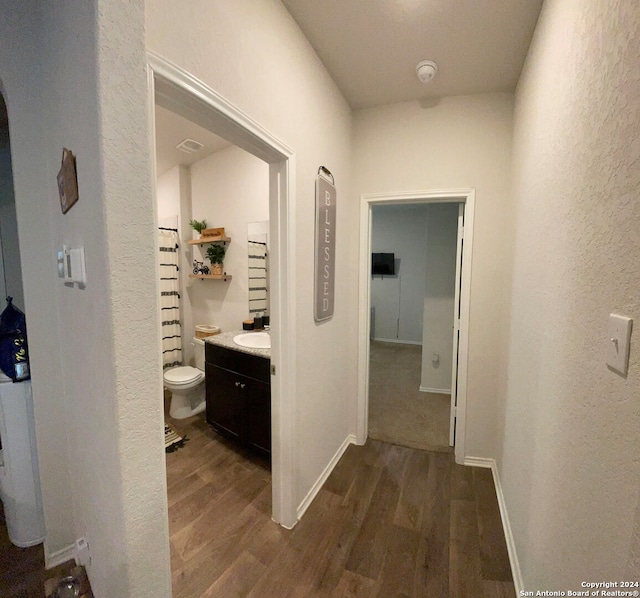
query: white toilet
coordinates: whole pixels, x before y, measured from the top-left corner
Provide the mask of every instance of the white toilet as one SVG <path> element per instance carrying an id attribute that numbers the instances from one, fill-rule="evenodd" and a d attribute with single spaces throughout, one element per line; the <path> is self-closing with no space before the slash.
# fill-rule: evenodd
<path id="1" fill-rule="evenodd" d="M 172 418 L 183 419 L 203 412 L 206 408 L 205 399 L 205 345 L 202 339 L 194 338 L 193 343 L 195 351 L 195 359 L 196 367 L 186 366 L 175 367 L 165 371 L 163 377 L 164 387 L 171 391 L 172 395 L 169 414 Z"/>

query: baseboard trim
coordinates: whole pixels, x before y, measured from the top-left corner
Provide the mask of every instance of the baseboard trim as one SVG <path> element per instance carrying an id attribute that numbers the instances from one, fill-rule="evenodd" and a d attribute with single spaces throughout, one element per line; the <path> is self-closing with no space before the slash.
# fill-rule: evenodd
<path id="1" fill-rule="evenodd" d="M 356 444 L 356 435 L 348 435 L 316 481 L 300 504 L 297 509 L 297 518 L 300 520 L 325 482 L 344 453 L 350 444 Z"/>
<path id="2" fill-rule="evenodd" d="M 46 549 L 46 542 L 45 544 L 45 569 L 49 570 L 70 560 L 76 561 L 76 545 L 75 543 L 49 554 Z"/>
<path id="3" fill-rule="evenodd" d="M 451 389 L 438 389 L 421 386 L 420 386 L 419 390 L 421 391 L 419 392 L 424 392 L 442 394 L 446 394 L 451 395 Z"/>
<path id="4" fill-rule="evenodd" d="M 491 469 L 499 507 L 512 573 L 516 595 L 520 596 L 523 589 L 523 581 L 514 539 L 507 511 L 506 503 L 504 497 L 496 462 L 494 459 L 473 457 L 465 457 L 464 464 L 466 466 L 482 467 Z"/>

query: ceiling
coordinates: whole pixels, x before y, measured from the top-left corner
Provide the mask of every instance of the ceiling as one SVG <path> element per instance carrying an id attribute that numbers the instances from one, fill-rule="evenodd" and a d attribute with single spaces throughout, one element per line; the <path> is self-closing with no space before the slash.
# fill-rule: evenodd
<path id="1" fill-rule="evenodd" d="M 304 33 L 351 106 L 355 109 L 425 98 L 513 90 L 518 80 L 543 0 L 282 0 Z M 156 134 L 157 172 L 160 176 L 176 165 L 190 165 L 230 145 L 227 141 L 162 107 L 156 105 Z M 416 64 L 426 58 L 438 64 L 438 74 L 428 86 L 421 83 L 415 73 Z M 187 137 L 203 143 L 205 147 L 195 154 L 185 154 L 174 147 Z"/>
<path id="2" fill-rule="evenodd" d="M 155 114 L 156 120 L 156 145 L 157 175 L 159 176 L 165 173 L 176 165 L 190 165 L 232 144 L 188 120 L 156 104 Z M 192 139 L 203 144 L 204 148 L 193 154 L 184 153 L 175 147 L 186 138 Z"/>
<path id="3" fill-rule="evenodd" d="M 513 90 L 517 82 L 542 4 L 541 0 L 281 0 L 304 33 L 343 94 L 354 109 L 431 97 L 471 94 Z M 418 62 L 427 59 L 435 61 L 439 69 L 435 79 L 427 86 L 416 78 L 415 68 Z"/>

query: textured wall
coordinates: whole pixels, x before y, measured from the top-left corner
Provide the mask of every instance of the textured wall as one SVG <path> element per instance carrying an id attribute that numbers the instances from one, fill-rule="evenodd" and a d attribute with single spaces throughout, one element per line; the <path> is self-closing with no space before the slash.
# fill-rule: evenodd
<path id="1" fill-rule="evenodd" d="M 65 548 L 76 539 L 73 518 L 70 464 L 68 449 L 67 412 L 65 406 L 65 393 L 60 362 L 60 331 L 57 323 L 58 311 L 57 279 L 55 270 L 53 232 L 51 225 L 54 213 L 59 214 L 59 204 L 54 208 L 46 198 L 51 181 L 46 177 L 46 155 L 42 146 L 45 116 L 42 83 L 41 46 L 33 43 L 33 39 L 41 39 L 41 5 L 35 1 L 16 3 L 3 0 L 0 10 L 0 83 L 7 105 L 9 120 L 15 197 L 22 265 L 25 308 L 29 331 L 30 359 L 40 474 L 47 535 L 45 546 L 47 555 Z M 54 152 L 57 157 L 61 150 L 58 146 Z"/>
<path id="2" fill-rule="evenodd" d="M 153 214 L 150 176 L 143 12 L 141 3 L 124 4 L 109 0 L 88 3 L 77 0 L 63 0 L 55 3 L 4 3 L 0 52 L 0 75 L 9 107 L 17 211 L 31 352 L 36 430 L 47 532 L 46 555 L 68 547 L 79 535 L 87 538 L 92 556 L 89 572 L 97 596 L 170 596 L 162 422 L 159 345 L 155 290 Z M 62 215 L 55 181 L 63 146 L 71 149 L 77 158 L 80 199 L 67 215 Z M 86 248 L 87 288 L 68 287 L 57 278 L 55 252 L 64 244 Z"/>
<path id="3" fill-rule="evenodd" d="M 296 190 L 292 202 L 295 218 L 296 287 L 293 294 L 296 307 L 294 324 L 298 340 L 295 368 L 298 386 L 296 396 L 296 491 L 299 504 L 352 429 L 350 404 L 356 394 L 357 334 L 357 290 L 355 265 L 357 258 L 357 203 L 350 201 L 351 111 L 298 27 L 278 0 L 197 0 L 186 4 L 169 0 L 146 0 L 147 45 L 149 49 L 172 61 L 209 85 L 291 148 L 296 154 L 295 173 Z M 335 315 L 332 320 L 317 326 L 313 319 L 313 293 L 315 176 L 320 165 L 328 167 L 335 175 L 338 193 Z"/>
<path id="4" fill-rule="evenodd" d="M 494 457 L 496 432 L 499 421 L 499 406 L 496 402 L 504 382 L 504 359 L 507 334 L 508 295 L 505 291 L 509 278 L 509 181 L 511 154 L 513 96 L 509 94 L 489 94 L 404 103 L 357 111 L 354 116 L 354 194 L 444 189 L 469 187 L 476 189 L 476 204 L 469 343 L 466 456 Z"/>
<path id="5" fill-rule="evenodd" d="M 249 222 L 269 220 L 269 169 L 267 163 L 234 146 L 222 150 L 192 165 L 191 169 L 193 214 L 199 219 L 206 218 L 211 227 L 224 227 L 226 235 L 232 238 L 224 258 L 224 270 L 234 277 L 227 283 L 212 281 L 190 280 L 187 292 L 193 314 L 191 332 L 193 337 L 193 325 L 212 323 L 221 327 L 222 331 L 241 330 L 243 320 L 249 318 L 248 295 L 248 257 L 247 226 Z M 192 250 L 193 257 L 202 255 L 206 264 L 210 265 L 206 253 L 207 246 L 195 246 Z"/>
<path id="6" fill-rule="evenodd" d="M 579 589 L 580 581 L 637 579 L 639 568 L 640 494 L 640 355 L 639 351 L 640 293 L 640 59 L 638 44 L 640 3 L 606 0 L 549 0 L 545 3 L 516 96 L 514 156 L 515 248 L 505 430 L 501 477 L 526 588 Z M 606 322 L 611 311 L 635 318 L 628 377 L 623 377 L 606 368 L 603 354 L 608 343 Z"/>
<path id="7" fill-rule="evenodd" d="M 114 353 L 115 403 L 97 392 L 99 399 L 115 411 L 117 438 L 117 463 L 112 466 L 119 473 L 121 491 L 120 504 L 110 505 L 108 494 L 93 496 L 93 502 L 85 499 L 85 509 L 101 546 L 100 577 L 104 596 L 170 596 L 170 582 L 165 461 L 163 446 L 163 405 L 158 399 L 161 395 L 160 341 L 157 304 L 155 212 L 152 194 L 147 102 L 146 53 L 144 34 L 144 6 L 143 2 L 123 3 L 118 0 L 99 0 L 97 7 L 98 93 L 101 108 L 100 121 L 102 188 L 107 255 L 105 273 L 109 287 L 109 331 Z M 123 521 L 124 537 L 111 529 L 110 511 Z M 96 451 L 92 455 L 98 467 L 101 455 Z M 94 428 L 100 423 L 95 415 L 90 422 Z M 122 580 L 117 579 L 121 572 L 127 573 Z"/>

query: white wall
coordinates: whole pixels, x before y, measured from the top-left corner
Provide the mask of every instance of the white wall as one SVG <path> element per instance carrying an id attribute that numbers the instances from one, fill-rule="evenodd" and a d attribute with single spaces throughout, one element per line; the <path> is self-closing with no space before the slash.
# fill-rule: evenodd
<path id="1" fill-rule="evenodd" d="M 163 220 L 174 218 L 179 218 L 180 214 L 180 174 L 181 168 L 176 166 L 158 177 L 156 185 L 157 215 L 159 226 L 163 226 Z"/>
<path id="2" fill-rule="evenodd" d="M 371 276 L 371 304 L 375 309 L 375 338 L 382 340 L 396 340 L 421 344 L 423 325 L 423 308 L 426 284 L 425 260 L 427 229 L 427 214 L 425 205 L 403 206 L 375 206 L 372 212 L 372 231 L 371 240 L 372 252 L 394 253 L 397 268 L 395 276 Z M 393 303 L 393 309 L 385 308 Z M 399 313 L 399 328 L 397 323 Z"/>
<path id="3" fill-rule="evenodd" d="M 296 263 L 295 314 L 291 314 L 297 337 L 296 381 L 296 469 L 295 492 L 299 504 L 353 428 L 355 407 L 350 404 L 356 393 L 357 335 L 357 287 L 353 279 L 357 253 L 357 204 L 350 201 L 351 151 L 351 111 L 298 27 L 278 0 L 197 0 L 188 6 L 168 0 L 146 0 L 147 45 L 150 49 L 175 63 L 206 83 L 294 150 L 295 156 L 293 209 L 295 213 Z M 317 325 L 313 319 L 314 211 L 314 180 L 320 164 L 328 167 L 335 176 L 338 193 L 335 315 L 331 321 Z M 257 57 L 261 68 L 256 68 Z"/>
<path id="4" fill-rule="evenodd" d="M 640 322 L 640 217 L 638 156 L 640 152 L 640 58 L 637 43 L 640 26 L 640 4 L 632 2 L 548 0 L 544 6 L 516 95 L 514 158 L 515 246 L 508 366 L 508 387 L 500 474 L 526 588 L 578 589 L 585 580 L 637 580 L 640 569 L 640 408 L 640 357 L 637 326 L 633 333 L 628 376 L 624 377 L 608 369 L 603 358 L 608 343 L 607 320 L 610 312 L 622 313 Z"/>
<path id="5" fill-rule="evenodd" d="M 228 245 L 224 260 L 224 271 L 233 276 L 230 282 L 191 279 L 188 288 L 188 296 L 193 312 L 193 324 L 216 324 L 223 331 L 242 330 L 242 320 L 249 318 L 248 291 L 248 223 L 269 220 L 269 167 L 265 162 L 237 147 L 232 146 L 217 152 L 191 166 L 193 215 L 200 220 L 206 218 L 209 227 L 225 227 L 225 234 L 233 239 Z M 201 247 L 192 245 L 192 255 L 210 266 L 206 253 L 206 245 Z"/>
<path id="6" fill-rule="evenodd" d="M 433 392 L 450 392 L 452 373 L 454 308 L 458 217 L 458 204 L 433 204 L 427 206 L 427 220 L 425 266 L 425 294 L 423 304 L 423 314 L 424 320 L 421 385 L 421 389 Z M 439 361 L 434 360 L 434 354 L 439 354 Z"/>
<path id="7" fill-rule="evenodd" d="M 94 593 L 101 596 L 170 596 L 170 584 L 161 406 L 157 402 L 161 387 L 155 271 L 154 208 L 151 193 L 143 12 L 141 4 L 99 0 L 92 3 L 64 0 L 52 4 L 3 2 L 0 36 L 0 77 L 7 102 L 11 129 L 17 215 L 29 332 L 37 440 L 47 532 L 46 555 L 67 548 L 80 534 L 87 538 L 92 556 L 89 572 Z M 63 243 L 86 248 L 87 289 L 66 287 L 56 276 L 55 250 Z M 66 216 L 61 213 L 55 179 L 63 146 L 76 153 L 80 199 Z"/>
<path id="8" fill-rule="evenodd" d="M 1 10 L 4 17 L 0 20 L 0 84 L 7 104 L 11 141 L 15 196 L 24 283 L 25 302 L 30 348 L 30 360 L 41 482 L 47 531 L 46 550 L 52 552 L 62 549 L 75 540 L 69 455 L 67 451 L 67 435 L 65 397 L 60 364 L 60 333 L 58 325 L 58 297 L 55 291 L 54 252 L 51 224 L 51 205 L 41 200 L 47 185 L 42 144 L 43 130 L 43 103 L 40 80 L 42 69 L 39 46 L 32 42 L 40 35 L 41 8 L 38 2 L 29 0 L 19 4 L 3 1 Z"/>
<path id="9" fill-rule="evenodd" d="M 354 117 L 354 194 L 426 190 L 471 187 L 476 189 L 476 204 L 470 322 L 466 453 L 471 456 L 488 457 L 495 455 L 495 425 L 500 406 L 495 402 L 505 384 L 504 359 L 507 334 L 508 295 L 504 290 L 509 280 L 510 193 L 509 188 L 511 149 L 513 96 L 509 94 L 489 94 L 400 104 L 356 111 Z"/>

